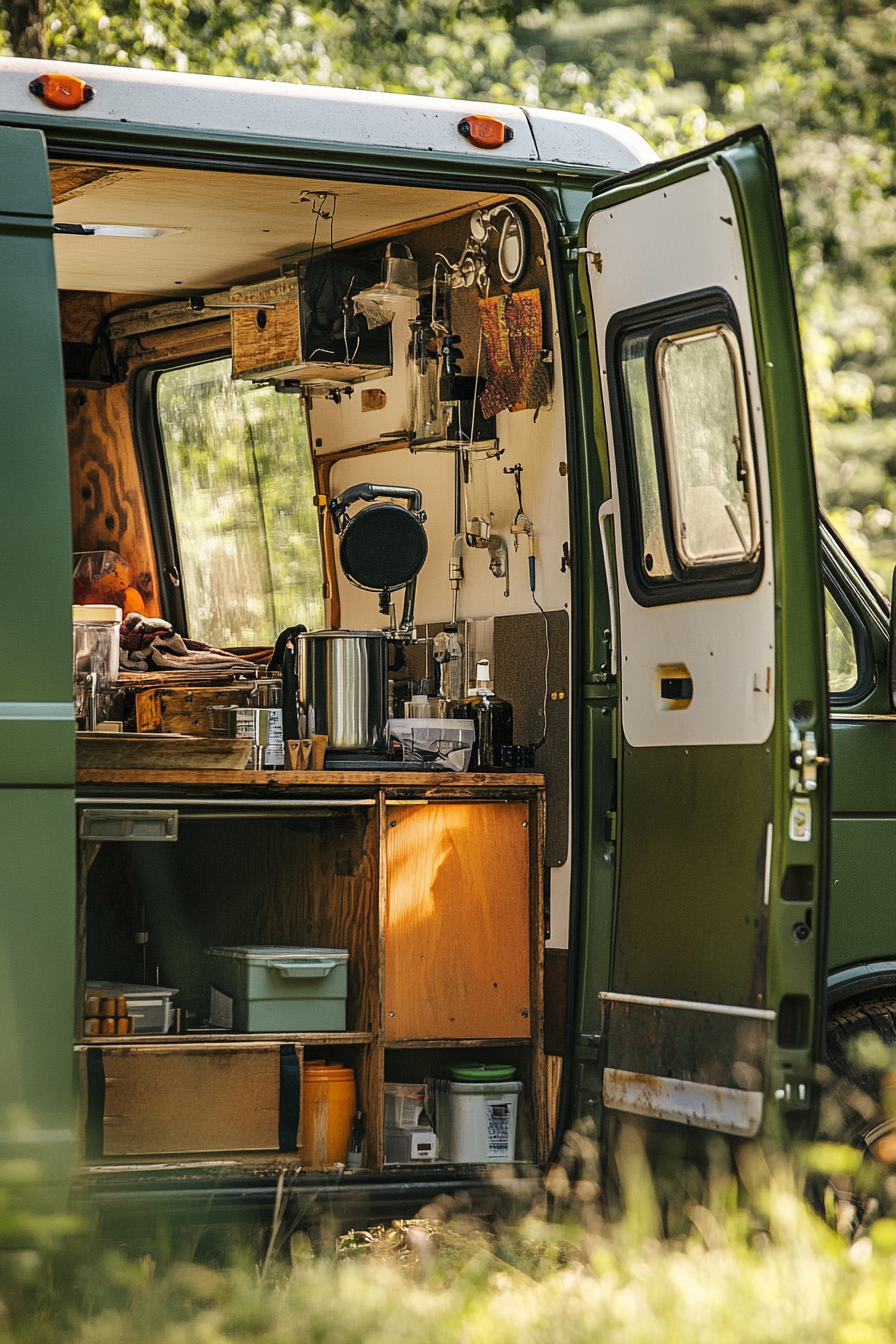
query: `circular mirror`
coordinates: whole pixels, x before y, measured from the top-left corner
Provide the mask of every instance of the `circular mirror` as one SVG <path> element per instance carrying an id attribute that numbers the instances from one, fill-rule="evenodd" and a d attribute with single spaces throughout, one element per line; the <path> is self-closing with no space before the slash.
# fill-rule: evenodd
<path id="1" fill-rule="evenodd" d="M 424 526 L 414 514 L 401 505 L 383 502 L 370 505 L 362 509 L 351 518 L 340 538 L 339 558 L 343 571 L 350 582 L 363 589 L 376 592 L 391 591 L 404 587 L 419 574 L 428 553 L 428 544 Z"/>

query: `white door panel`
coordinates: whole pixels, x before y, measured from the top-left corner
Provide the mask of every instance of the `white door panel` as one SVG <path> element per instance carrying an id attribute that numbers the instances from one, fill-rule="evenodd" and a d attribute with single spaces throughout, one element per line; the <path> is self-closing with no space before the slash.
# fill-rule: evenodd
<path id="1" fill-rule="evenodd" d="M 766 446 L 745 269 L 731 191 L 719 167 L 710 163 L 709 170 L 594 213 L 587 228 L 588 252 L 599 254 L 600 268 L 588 266 L 604 400 L 608 405 L 607 326 L 616 313 L 713 288 L 730 297 L 739 321 L 756 459 L 763 565 L 759 584 L 752 593 L 647 606 L 635 599 L 625 576 L 621 511 L 615 509 L 622 723 L 626 740 L 634 746 L 764 743 L 774 725 L 775 613 L 773 556 Z M 687 705 L 660 696 L 660 678 L 688 674 L 694 691 Z M 608 415 L 613 496 L 618 501 L 617 451 Z"/>

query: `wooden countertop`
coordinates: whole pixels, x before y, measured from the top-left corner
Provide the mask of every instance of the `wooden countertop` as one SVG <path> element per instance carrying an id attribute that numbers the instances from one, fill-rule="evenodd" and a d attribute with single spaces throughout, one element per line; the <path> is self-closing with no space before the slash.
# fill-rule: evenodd
<path id="1" fill-rule="evenodd" d="M 544 786 L 544 776 L 539 773 L 515 774 L 511 773 L 374 771 L 325 771 L 317 772 L 225 770 L 138 770 L 83 768 L 76 771 L 77 784 L 130 786 L 153 785 L 180 786 L 229 786 L 256 792 L 280 793 L 284 790 L 322 788 L 403 789 L 408 788 L 447 791 L 506 788 L 540 788 Z"/>

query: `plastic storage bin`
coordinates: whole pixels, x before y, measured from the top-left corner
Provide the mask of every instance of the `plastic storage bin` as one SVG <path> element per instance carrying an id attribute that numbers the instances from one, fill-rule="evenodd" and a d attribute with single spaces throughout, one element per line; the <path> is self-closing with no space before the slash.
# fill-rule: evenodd
<path id="1" fill-rule="evenodd" d="M 420 770 L 430 770 L 462 772 L 468 769 L 475 741 L 475 728 L 472 722 L 458 719 L 412 718 L 387 720 L 386 738 L 390 754 L 400 754 L 402 760 L 419 766 Z"/>
<path id="2" fill-rule="evenodd" d="M 87 982 L 87 991 L 93 991 L 107 998 L 126 997 L 129 1015 L 134 1018 L 134 1034 L 168 1034 L 174 1021 L 174 997 L 179 993 L 178 989 L 158 986 L 151 986 L 93 980 Z"/>
<path id="3" fill-rule="evenodd" d="M 207 947 L 211 985 L 216 992 L 216 1017 L 223 1012 L 222 998 L 232 1000 L 230 1029 L 235 1032 L 326 1031 L 345 1031 L 348 951 L 341 949 L 272 946 Z M 217 1020 L 212 1025 L 227 1026 L 226 1022 Z"/>
<path id="4" fill-rule="evenodd" d="M 436 1106 L 436 1123 L 441 1159 L 452 1162 L 476 1164 L 510 1162 L 514 1161 L 519 1098 L 524 1085 L 518 1081 L 493 1082 L 455 1082 L 435 1084 Z"/>

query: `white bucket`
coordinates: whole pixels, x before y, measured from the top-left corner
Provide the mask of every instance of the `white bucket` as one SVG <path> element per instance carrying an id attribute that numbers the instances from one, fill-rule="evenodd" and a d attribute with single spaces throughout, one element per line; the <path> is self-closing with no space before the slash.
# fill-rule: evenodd
<path id="1" fill-rule="evenodd" d="M 514 1161 L 519 1097 L 524 1085 L 518 1081 L 494 1082 L 450 1082 L 445 1089 L 443 1084 L 436 1092 L 437 1131 L 441 1159 L 453 1162 L 482 1164 Z"/>

